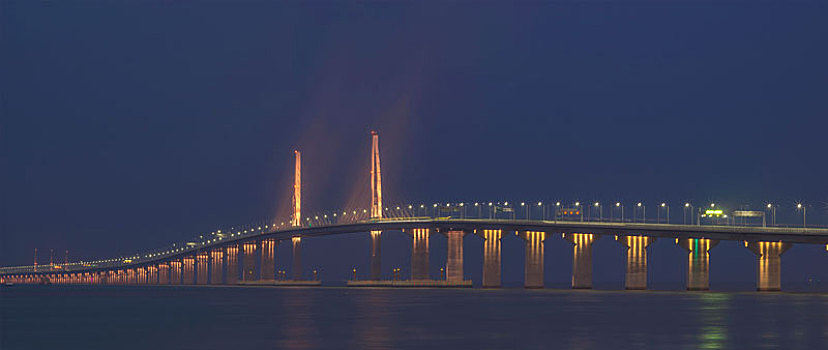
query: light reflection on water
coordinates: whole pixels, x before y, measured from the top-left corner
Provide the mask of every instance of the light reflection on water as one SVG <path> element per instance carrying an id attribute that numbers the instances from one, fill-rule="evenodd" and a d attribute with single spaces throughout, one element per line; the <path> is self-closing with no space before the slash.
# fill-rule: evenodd
<path id="1" fill-rule="evenodd" d="M 201 349 L 306 349 L 329 348 L 382 349 L 418 348 L 627 349 L 700 349 L 759 348 L 813 349 L 828 345 L 828 294 L 791 294 L 592 291 L 503 289 L 487 290 L 301 288 L 175 287 L 34 287 L 21 286 L 0 291 L 0 349 L 56 348 Z"/>

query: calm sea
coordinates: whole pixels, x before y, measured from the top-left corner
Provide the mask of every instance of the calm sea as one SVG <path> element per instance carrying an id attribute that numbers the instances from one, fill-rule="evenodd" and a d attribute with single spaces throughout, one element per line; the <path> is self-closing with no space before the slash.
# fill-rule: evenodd
<path id="1" fill-rule="evenodd" d="M 4 350 L 25 349 L 433 349 L 724 349 L 732 348 L 828 349 L 828 294 L 731 292 L 700 293 L 661 291 L 643 292 L 503 289 L 497 290 L 467 289 L 396 289 L 229 287 L 58 287 L 16 286 L 0 290 L 0 348 Z"/>

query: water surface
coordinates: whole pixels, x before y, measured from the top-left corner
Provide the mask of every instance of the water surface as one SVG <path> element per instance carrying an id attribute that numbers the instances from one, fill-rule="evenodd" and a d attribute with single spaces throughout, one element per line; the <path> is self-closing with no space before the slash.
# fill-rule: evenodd
<path id="1" fill-rule="evenodd" d="M 311 349 L 315 348 L 396 349 L 466 348 L 471 349 L 711 349 L 746 348 L 828 349 L 828 294 L 780 293 L 701 293 L 650 291 L 645 292 L 505 289 L 493 290 L 471 289 L 381 289 L 176 286 L 146 287 L 17 286 L 0 290 L 0 349 Z"/>

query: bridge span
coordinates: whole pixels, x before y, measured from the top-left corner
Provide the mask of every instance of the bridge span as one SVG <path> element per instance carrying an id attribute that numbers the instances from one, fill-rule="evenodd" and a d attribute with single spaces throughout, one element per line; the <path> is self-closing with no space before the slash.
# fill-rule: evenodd
<path id="1" fill-rule="evenodd" d="M 65 265 L 56 270 L 53 266 L 0 267 L 0 278 L 4 282 L 25 283 L 84 284 L 232 284 L 316 285 L 319 281 L 302 281 L 301 242 L 321 236 L 367 233 L 378 238 L 382 232 L 403 231 L 412 237 L 411 276 L 406 281 L 396 274 L 393 281 L 381 281 L 379 272 L 366 281 L 349 281 L 349 285 L 398 286 L 470 286 L 471 281 L 463 280 L 463 236 L 474 233 L 484 239 L 483 287 L 499 287 L 501 282 L 500 239 L 506 235 L 515 235 L 525 240 L 525 287 L 530 288 L 543 288 L 544 242 L 555 237 L 563 238 L 573 244 L 572 288 L 592 288 L 592 244 L 601 237 L 609 236 L 627 249 L 625 283 L 626 289 L 647 289 L 647 247 L 657 239 L 670 239 L 688 251 L 687 288 L 691 290 L 709 290 L 709 251 L 721 240 L 739 241 L 757 255 L 757 290 L 781 290 L 781 255 L 794 244 L 815 244 L 828 246 L 828 229 L 715 225 L 689 225 L 619 222 L 594 222 L 543 220 L 429 218 L 411 217 L 406 218 L 369 219 L 356 222 L 252 231 L 248 233 L 224 235 L 182 248 L 128 259 L 94 263 Z M 428 273 L 429 237 L 434 234 L 446 235 L 448 250 L 444 276 L 434 280 Z M 290 241 L 293 246 L 292 280 L 275 270 L 275 245 L 281 241 Z M 370 258 L 372 269 L 380 269 L 380 247 L 373 240 Z"/>

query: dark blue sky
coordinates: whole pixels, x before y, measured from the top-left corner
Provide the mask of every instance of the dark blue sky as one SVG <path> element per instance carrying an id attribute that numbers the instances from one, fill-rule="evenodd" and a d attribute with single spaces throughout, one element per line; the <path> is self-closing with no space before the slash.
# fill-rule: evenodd
<path id="1" fill-rule="evenodd" d="M 387 203 L 492 200 L 670 201 L 677 207 L 685 201 L 759 205 L 768 200 L 780 203 L 780 220 L 796 221 L 791 205 L 800 200 L 810 203 L 809 216 L 825 224 L 828 194 L 825 132 L 828 127 L 828 6 L 823 2 L 572 2 L 505 4 L 460 2 L 334 4 L 325 2 L 85 2 L 5 0 L 0 3 L 0 68 L 2 148 L 2 216 L 0 256 L 1 265 L 30 263 L 35 246 L 47 260 L 49 248 L 70 250 L 76 259 L 131 253 L 215 229 L 288 212 L 293 148 L 304 150 L 305 206 L 309 212 L 368 202 L 369 129 L 379 129 Z"/>

